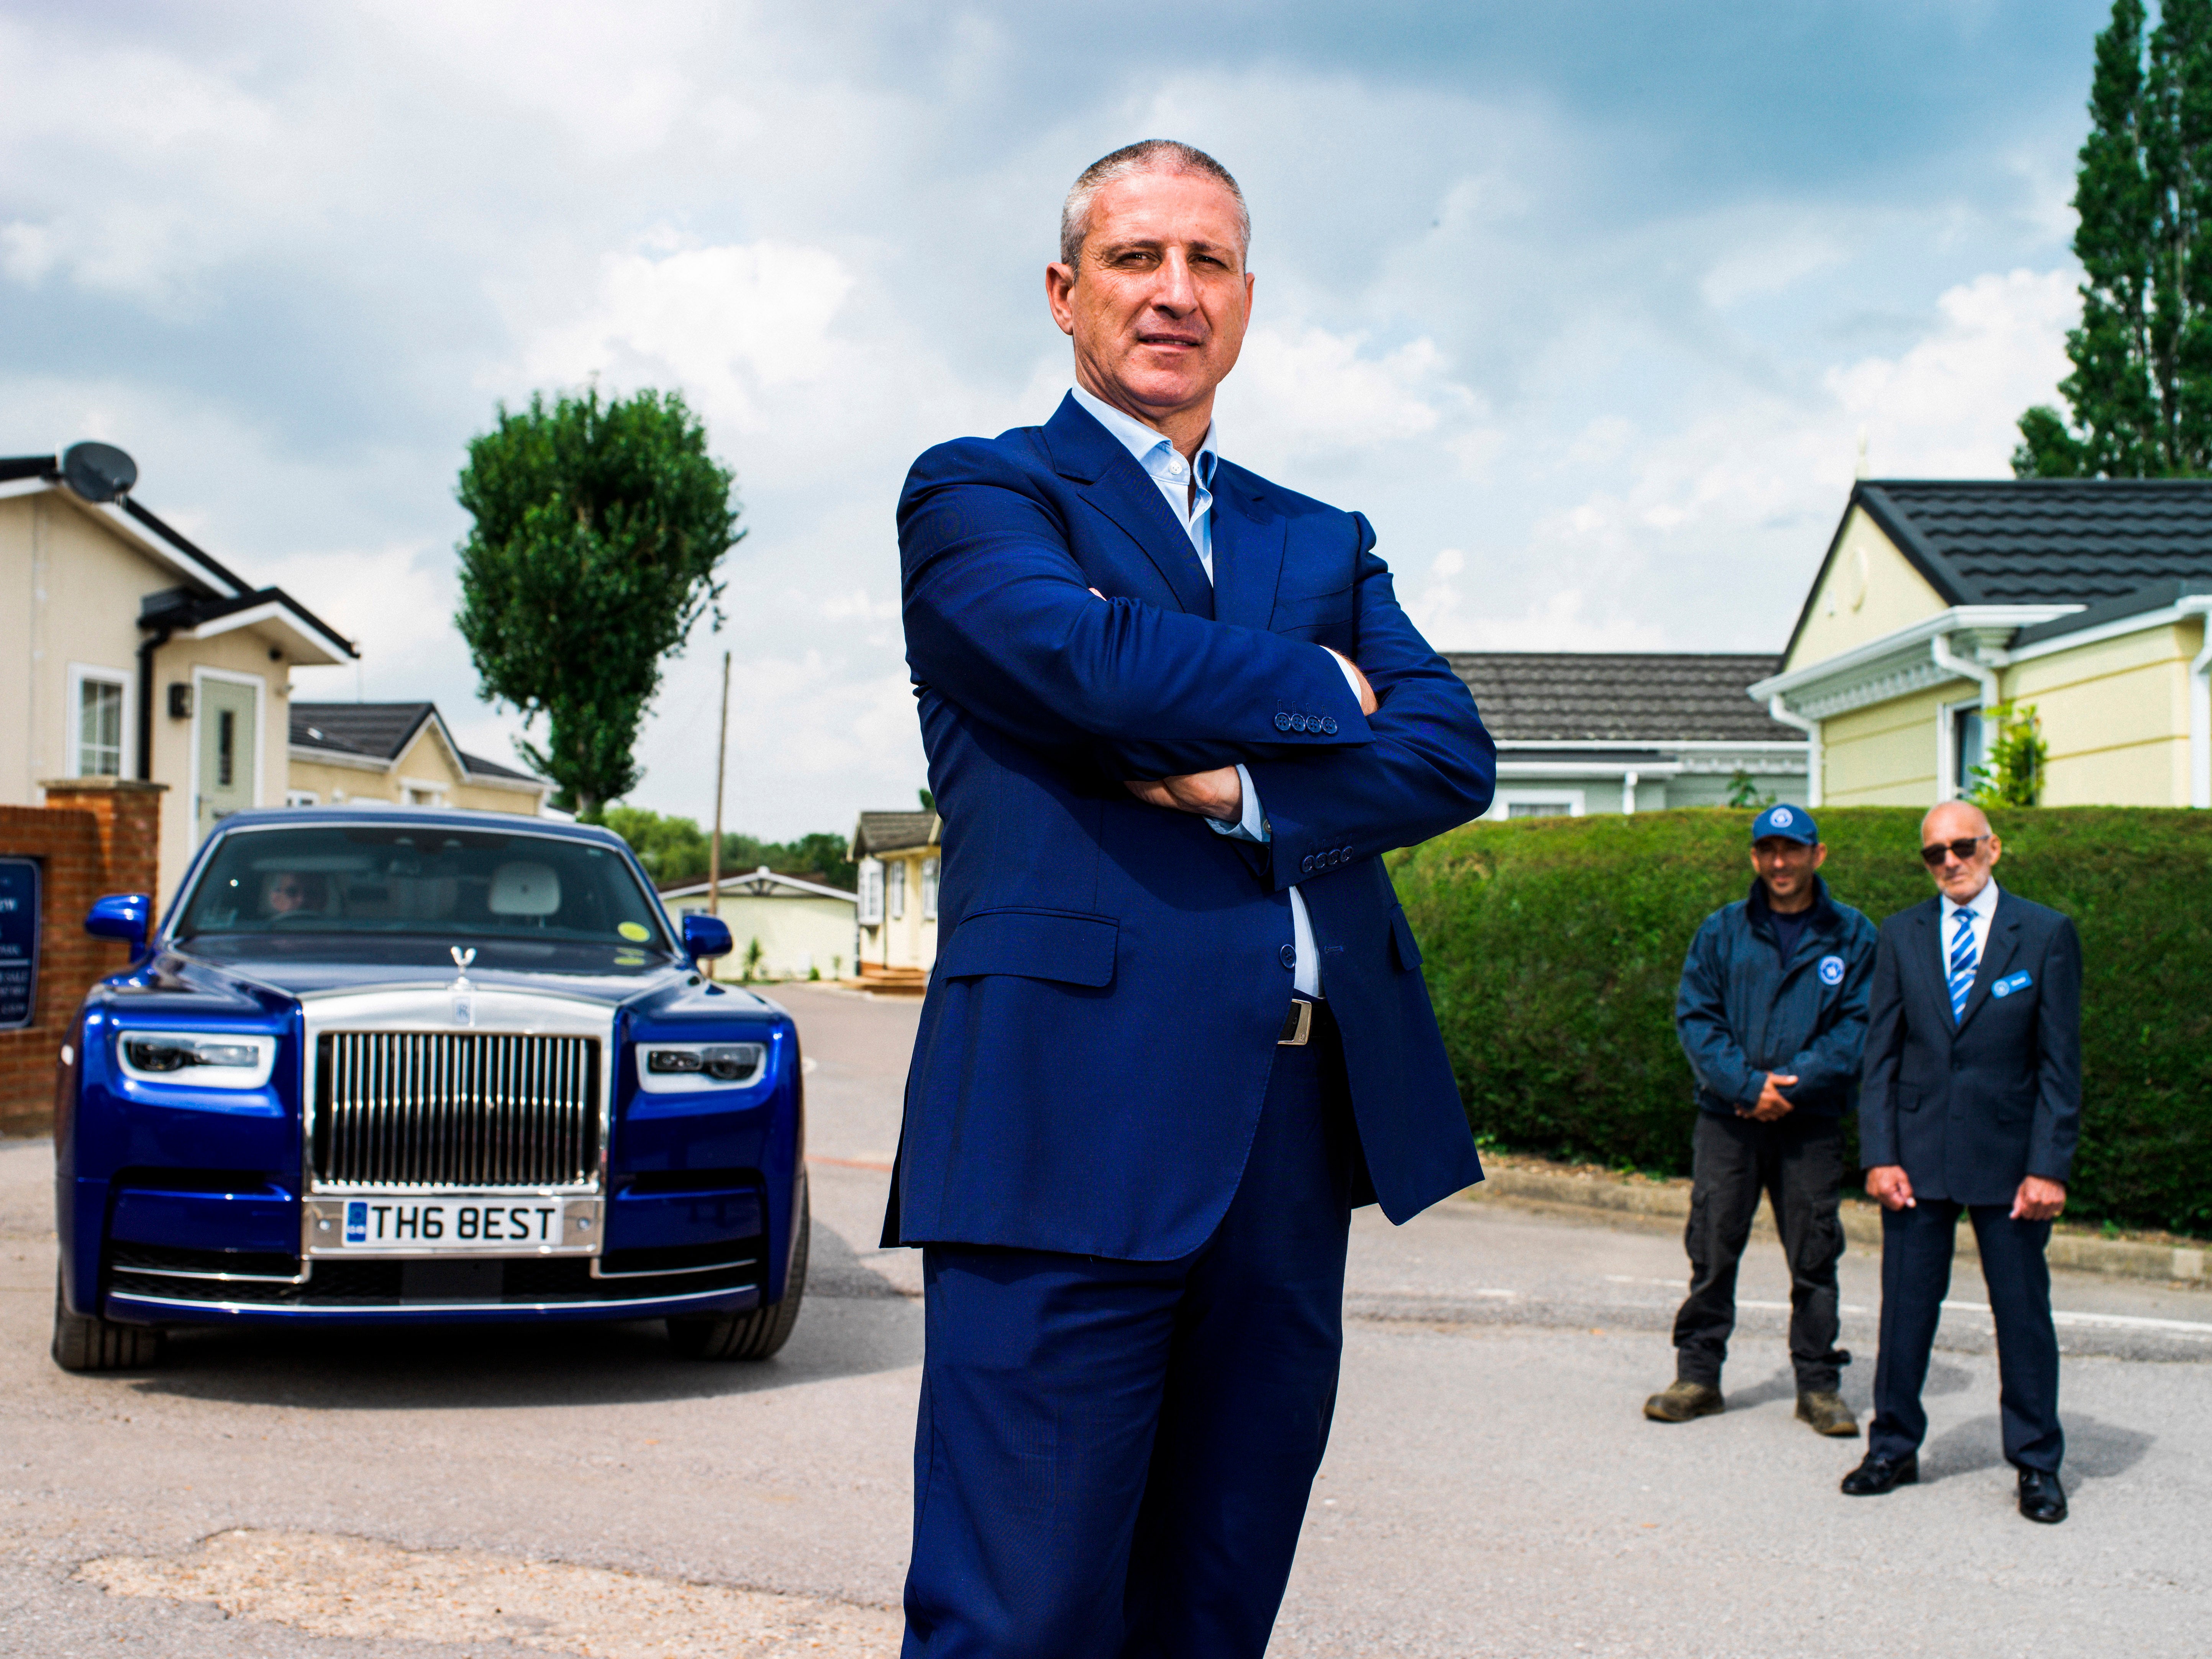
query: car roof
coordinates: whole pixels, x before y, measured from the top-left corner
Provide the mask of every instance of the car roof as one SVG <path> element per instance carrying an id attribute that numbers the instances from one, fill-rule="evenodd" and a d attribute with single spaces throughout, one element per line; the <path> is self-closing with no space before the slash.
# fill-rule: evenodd
<path id="1" fill-rule="evenodd" d="M 237 829 L 291 825 L 333 825 L 415 826 L 431 830 L 462 828 L 538 836 L 626 848 L 621 837 L 602 826 L 504 812 L 445 808 L 317 806 L 252 808 L 226 816 L 216 828 L 218 835 Z"/>

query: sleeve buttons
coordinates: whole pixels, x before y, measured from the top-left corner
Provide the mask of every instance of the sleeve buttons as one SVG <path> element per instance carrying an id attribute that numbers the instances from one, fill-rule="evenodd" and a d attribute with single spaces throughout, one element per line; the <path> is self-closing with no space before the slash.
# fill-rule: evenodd
<path id="1" fill-rule="evenodd" d="M 1322 731 L 1328 735 L 1335 735 L 1339 729 L 1339 724 L 1334 716 L 1323 716 L 1322 721 Z"/>
<path id="2" fill-rule="evenodd" d="M 1288 732 L 1292 729 L 1292 716 L 1287 712 L 1278 712 L 1274 718 L 1274 726 L 1279 732 Z"/>

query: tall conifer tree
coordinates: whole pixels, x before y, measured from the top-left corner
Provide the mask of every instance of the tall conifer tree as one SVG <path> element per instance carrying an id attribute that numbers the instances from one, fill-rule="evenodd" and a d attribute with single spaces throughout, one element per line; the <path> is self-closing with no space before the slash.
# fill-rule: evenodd
<path id="1" fill-rule="evenodd" d="M 2089 134 L 2081 150 L 2074 205 L 2080 218 L 2074 249 L 2084 269 L 2082 325 L 2068 334 L 2073 371 L 2057 387 L 2071 410 L 2071 425 L 2048 404 L 2031 408 L 2021 418 L 2013 469 L 2019 477 L 2159 477 L 2212 474 L 2212 0 L 2166 0 L 2146 44 L 2143 0 L 2115 0 L 2111 22 L 2097 40 Z"/>

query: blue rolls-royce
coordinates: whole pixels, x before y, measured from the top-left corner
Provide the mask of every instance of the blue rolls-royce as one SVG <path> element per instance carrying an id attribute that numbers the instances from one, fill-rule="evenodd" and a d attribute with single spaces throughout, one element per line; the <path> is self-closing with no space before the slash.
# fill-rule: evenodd
<path id="1" fill-rule="evenodd" d="M 801 1061 L 793 1019 L 772 1001 L 703 979 L 696 964 L 731 949 L 721 921 L 692 915 L 676 935 L 650 884 L 621 840 L 599 828 L 486 813 L 311 808 L 243 812 L 225 819 L 203 847 L 159 927 L 143 894 L 100 899 L 87 928 L 133 943 L 137 960 L 88 994 L 61 1052 L 55 1144 L 60 1261 L 52 1355 L 66 1369 L 91 1371 L 152 1364 L 166 1328 L 187 1325 L 665 1319 L 676 1352 L 706 1359 L 762 1359 L 787 1341 L 802 1300 L 808 1240 Z"/>

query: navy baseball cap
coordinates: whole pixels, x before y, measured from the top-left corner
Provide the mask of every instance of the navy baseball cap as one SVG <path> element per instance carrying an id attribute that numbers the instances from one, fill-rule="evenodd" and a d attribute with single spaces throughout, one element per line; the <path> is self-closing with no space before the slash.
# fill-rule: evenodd
<path id="1" fill-rule="evenodd" d="M 1808 845 L 1819 845 L 1818 831 L 1814 818 L 1802 808 L 1785 804 L 1776 804 L 1761 812 L 1753 823 L 1751 836 L 1753 842 L 1770 837 L 1790 839 Z"/>

